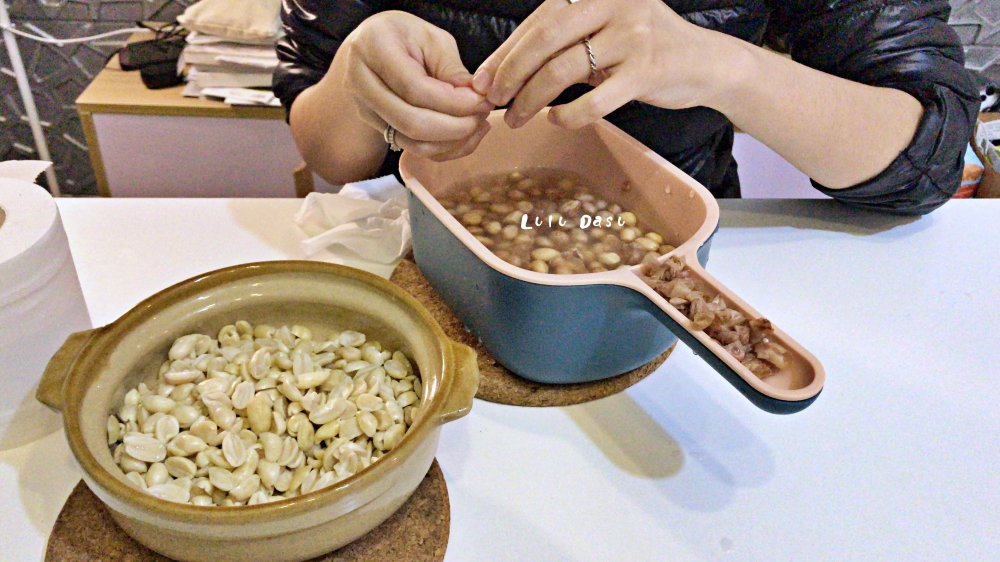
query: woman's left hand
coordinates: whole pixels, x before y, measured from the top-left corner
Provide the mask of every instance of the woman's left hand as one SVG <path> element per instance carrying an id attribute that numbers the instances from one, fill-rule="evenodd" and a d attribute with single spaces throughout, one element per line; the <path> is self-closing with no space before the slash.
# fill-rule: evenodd
<path id="1" fill-rule="evenodd" d="M 549 114 L 550 121 L 567 128 L 578 128 L 597 120 L 631 100 L 639 100 L 662 108 L 677 109 L 710 104 L 710 97 L 719 91 L 728 74 L 722 49 L 732 45 L 727 36 L 687 23 L 661 0 L 548 0 L 536 9 L 480 67 L 473 80 L 473 87 L 498 106 L 510 103 L 504 119 L 512 127 L 519 127 L 552 101 L 566 88 L 577 83 L 588 83 L 595 88 L 571 103 L 553 108 Z M 588 38 L 597 71 L 593 73 L 590 56 L 583 40 Z"/>

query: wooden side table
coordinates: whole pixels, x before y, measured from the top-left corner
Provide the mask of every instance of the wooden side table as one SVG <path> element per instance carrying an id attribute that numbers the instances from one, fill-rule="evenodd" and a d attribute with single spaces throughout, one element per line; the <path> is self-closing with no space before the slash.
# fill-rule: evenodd
<path id="1" fill-rule="evenodd" d="M 231 106 L 221 102 L 182 97 L 180 86 L 161 90 L 149 90 L 142 83 L 138 71 L 128 72 L 121 70 L 116 56 L 108 64 L 77 99 L 76 104 L 87 141 L 99 191 L 102 196 L 164 197 L 292 197 L 296 195 L 292 171 L 302 163 L 287 126 L 284 108 Z M 139 40 L 152 37 L 152 33 L 139 33 L 129 40 Z"/>

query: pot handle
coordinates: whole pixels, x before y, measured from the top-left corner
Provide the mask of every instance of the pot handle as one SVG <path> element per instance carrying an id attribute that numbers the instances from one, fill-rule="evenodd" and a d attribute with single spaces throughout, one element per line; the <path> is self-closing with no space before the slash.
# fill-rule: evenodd
<path id="1" fill-rule="evenodd" d="M 100 328 L 71 333 L 49 361 L 43 373 L 36 392 L 36 399 L 57 412 L 61 412 L 63 407 L 63 389 L 65 381 L 78 355 L 95 335 L 99 332 Z"/>
<path id="2" fill-rule="evenodd" d="M 475 395 L 478 389 L 479 377 L 477 354 L 472 348 L 454 341 L 449 341 L 451 348 L 450 364 L 446 364 L 446 368 L 452 372 L 451 385 L 445 389 L 445 401 L 442 413 L 439 417 L 439 423 L 443 424 L 460 418 L 468 414 L 471 409 Z"/>
<path id="3" fill-rule="evenodd" d="M 744 366 L 719 343 L 701 330 L 695 330 L 692 322 L 651 287 L 634 274 L 633 287 L 649 299 L 662 313 L 659 318 L 663 324 L 753 403 L 762 409 L 771 413 L 786 414 L 800 411 L 810 405 L 822 390 L 825 380 L 825 371 L 817 358 L 776 326 L 769 339 L 785 348 L 789 352 L 785 355 L 786 365 L 775 374 L 765 379 L 761 379 Z M 679 256 L 695 281 L 696 289 L 706 294 L 709 299 L 720 294 L 729 307 L 738 311 L 748 319 L 760 319 L 764 317 L 707 272 L 693 256 Z"/>

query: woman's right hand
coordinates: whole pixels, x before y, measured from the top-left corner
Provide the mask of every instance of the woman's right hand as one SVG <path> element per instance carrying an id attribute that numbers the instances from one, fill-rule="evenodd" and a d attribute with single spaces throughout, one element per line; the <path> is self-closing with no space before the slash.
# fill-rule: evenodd
<path id="1" fill-rule="evenodd" d="M 381 135 L 389 124 L 396 130 L 394 139 L 397 145 L 418 155 L 440 161 L 459 158 L 472 152 L 490 128 L 485 119 L 494 106 L 471 87 L 472 77 L 462 63 L 454 38 L 447 32 L 415 16 L 403 12 L 391 11 L 377 14 L 367 19 L 348 36 L 338 51 L 330 70 L 323 80 L 336 80 L 353 103 L 361 120 Z"/>

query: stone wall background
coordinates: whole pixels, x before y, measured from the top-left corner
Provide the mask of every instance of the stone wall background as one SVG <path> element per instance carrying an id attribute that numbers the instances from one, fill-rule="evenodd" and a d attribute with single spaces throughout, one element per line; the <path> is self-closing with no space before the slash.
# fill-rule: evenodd
<path id="1" fill-rule="evenodd" d="M 68 195 L 96 195 L 97 190 L 84 135 L 74 105 L 75 100 L 104 65 L 109 56 L 120 47 L 125 36 L 119 36 L 96 43 L 59 46 L 41 43 L 18 37 L 18 45 L 27 73 L 62 192 Z M 46 33 L 58 38 L 82 37 L 122 28 L 134 27 L 136 21 L 171 21 L 195 0 L 13 0 L 7 4 L 12 21 L 22 30 L 39 35 Z M 38 158 L 33 139 L 6 49 L 0 40 L 0 161 Z M 43 175 L 39 182 L 46 183 Z"/>
<path id="2" fill-rule="evenodd" d="M 35 99 L 63 193 L 71 195 L 94 195 L 97 191 L 84 136 L 75 110 L 74 101 L 121 43 L 113 38 L 105 42 L 58 47 L 18 38 L 18 42 L 28 73 Z M 42 31 L 60 38 L 80 37 L 131 26 L 138 20 L 153 21 L 170 21 L 196 0 L 12 0 L 9 5 L 10 16 L 20 29 L 38 34 Z M 950 21 L 966 46 L 967 66 L 995 84 L 1000 85 L 1000 0 L 950 0 L 953 9 Z M 37 158 L 32 136 L 5 48 L 0 48 L 0 161 Z"/>
<path id="3" fill-rule="evenodd" d="M 950 0 L 952 12 L 949 22 L 957 32 L 966 48 L 966 67 L 978 72 L 992 84 L 1000 86 L 1000 0 Z"/>

